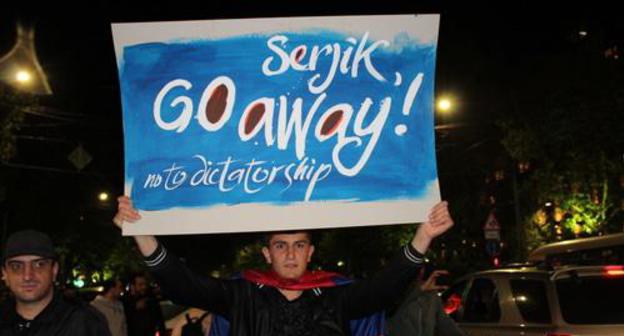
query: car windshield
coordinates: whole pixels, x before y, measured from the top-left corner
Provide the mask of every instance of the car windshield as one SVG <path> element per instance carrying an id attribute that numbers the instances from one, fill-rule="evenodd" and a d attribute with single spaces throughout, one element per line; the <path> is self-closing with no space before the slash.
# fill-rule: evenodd
<path id="1" fill-rule="evenodd" d="M 556 286 L 562 314 L 565 321 L 570 324 L 624 324 L 624 276 L 614 277 L 586 277 L 572 276 L 569 278 L 561 279 L 556 281 Z"/>

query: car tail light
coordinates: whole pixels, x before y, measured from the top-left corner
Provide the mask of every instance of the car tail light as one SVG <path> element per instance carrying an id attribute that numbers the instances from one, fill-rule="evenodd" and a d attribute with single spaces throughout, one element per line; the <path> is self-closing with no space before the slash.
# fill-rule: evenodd
<path id="1" fill-rule="evenodd" d="M 605 266 L 603 269 L 603 276 L 608 277 L 619 277 L 624 276 L 624 266 Z"/>

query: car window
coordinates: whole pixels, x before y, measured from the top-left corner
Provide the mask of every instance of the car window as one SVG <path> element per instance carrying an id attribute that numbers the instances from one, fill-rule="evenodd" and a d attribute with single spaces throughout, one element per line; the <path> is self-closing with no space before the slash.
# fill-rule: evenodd
<path id="1" fill-rule="evenodd" d="M 498 322 L 501 315 L 497 288 L 492 280 L 483 278 L 478 278 L 473 280 L 470 290 L 467 297 L 462 318 L 463 322 L 483 323 L 492 322 Z"/>
<path id="2" fill-rule="evenodd" d="M 557 293 L 563 318 L 568 324 L 624 324 L 624 277 L 586 277 L 572 276 L 568 278 L 557 280 L 556 285 Z"/>
<path id="3" fill-rule="evenodd" d="M 461 305 L 461 300 L 463 296 L 464 290 L 466 289 L 467 281 L 462 281 L 448 288 L 442 295 L 442 300 L 444 304 L 444 309 L 447 314 L 451 317 L 457 321 Z"/>
<path id="4" fill-rule="evenodd" d="M 510 283 L 514 302 L 518 308 L 525 322 L 546 324 L 551 322 L 551 316 L 546 291 L 546 286 L 545 282 L 541 280 L 521 279 L 511 279 Z"/>

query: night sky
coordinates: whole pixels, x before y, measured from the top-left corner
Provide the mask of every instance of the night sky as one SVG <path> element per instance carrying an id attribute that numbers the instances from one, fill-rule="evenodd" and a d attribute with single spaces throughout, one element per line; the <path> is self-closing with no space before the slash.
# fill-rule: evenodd
<path id="1" fill-rule="evenodd" d="M 59 236 L 77 232 L 93 239 L 118 235 L 110 225 L 115 203 L 101 204 L 96 197 L 101 190 L 118 196 L 123 190 L 123 142 L 117 73 L 110 29 L 110 22 L 123 22 L 225 18 L 367 14 L 442 13 L 438 49 L 436 91 L 440 94 L 450 93 L 457 98 L 459 106 L 453 115 L 439 122 L 483 125 L 475 130 L 462 132 L 460 136 L 447 134 L 438 141 L 439 156 L 445 155 L 444 146 L 469 147 L 487 138 L 495 137 L 492 121 L 509 111 L 511 99 L 531 100 L 540 97 L 533 84 L 540 83 L 539 87 L 555 86 L 573 71 L 560 72 L 545 67 L 545 60 L 556 59 L 590 39 L 599 53 L 614 45 L 622 45 L 624 22 L 612 5 L 603 5 L 598 1 L 587 4 L 547 8 L 537 2 L 485 4 L 453 5 L 448 2 L 416 1 L 409 5 L 391 1 L 372 3 L 342 1 L 288 2 L 216 1 L 190 5 L 183 1 L 139 1 L 127 6 L 126 1 L 93 1 L 71 6 L 52 2 L 43 3 L 25 1 L 15 6 L 3 4 L 0 14 L 0 55 L 6 53 L 14 41 L 16 19 L 35 25 L 38 57 L 49 78 L 54 96 L 41 98 L 41 103 L 50 115 L 28 115 L 26 125 L 19 133 L 18 156 L 1 168 L 0 185 L 4 186 L 7 232 L 32 226 Z M 79 173 L 67 159 L 67 155 L 80 144 L 93 156 L 93 161 Z M 444 163 L 453 161 L 438 157 L 443 195 L 453 190 L 452 186 L 445 186 L 443 177 L 458 168 Z M 580 35 L 581 30 L 588 32 L 586 38 Z M 501 149 L 493 145 L 492 151 Z"/>

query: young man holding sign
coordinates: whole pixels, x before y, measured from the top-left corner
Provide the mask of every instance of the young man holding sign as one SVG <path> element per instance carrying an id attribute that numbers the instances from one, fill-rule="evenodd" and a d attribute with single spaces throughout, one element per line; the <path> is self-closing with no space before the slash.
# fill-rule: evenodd
<path id="1" fill-rule="evenodd" d="M 308 232 L 273 233 L 269 236 L 268 245 L 261 250 L 272 271 L 266 273 L 260 272 L 244 272 L 244 279 L 226 280 L 196 275 L 161 245 L 154 236 L 134 236 L 135 240 L 150 270 L 171 299 L 181 304 L 209 310 L 226 318 L 230 323 L 230 335 L 351 335 L 349 321 L 361 318 L 384 309 L 398 298 L 417 275 L 423 261 L 423 256 L 433 239 L 447 231 L 453 224 L 446 202 L 441 202 L 430 210 L 428 221 L 420 225 L 411 242 L 389 263 L 373 277 L 338 286 L 332 279 L 337 275 L 307 271 L 307 267 L 314 252 Z M 119 200 L 118 212 L 112 221 L 119 227 L 138 221 L 141 217 L 128 197 L 122 196 Z"/>

